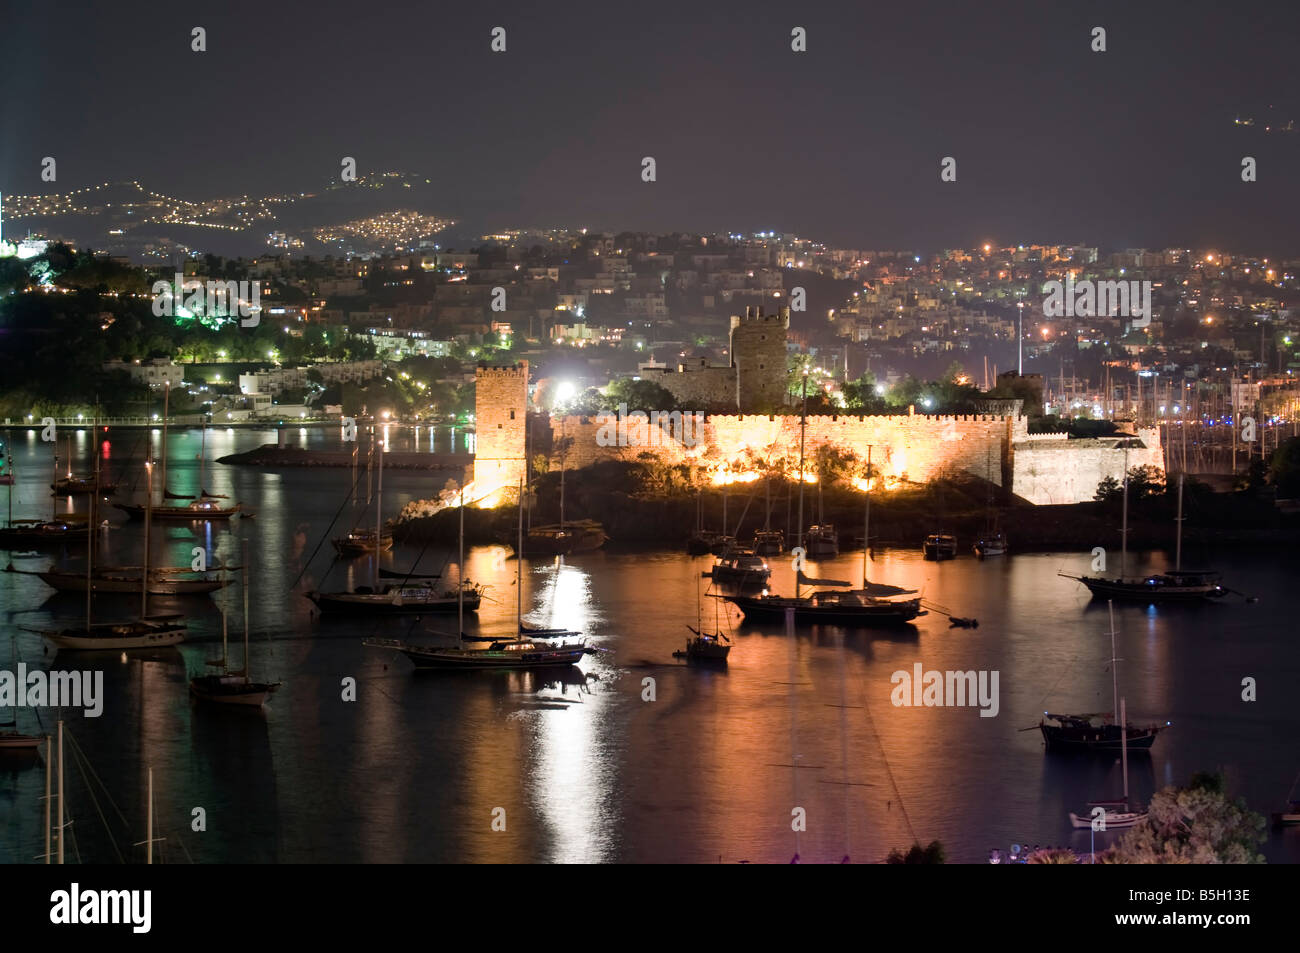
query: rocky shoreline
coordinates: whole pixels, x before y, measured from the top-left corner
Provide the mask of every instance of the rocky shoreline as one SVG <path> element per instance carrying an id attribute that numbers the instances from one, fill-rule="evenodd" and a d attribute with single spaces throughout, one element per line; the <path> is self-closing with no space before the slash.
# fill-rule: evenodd
<path id="1" fill-rule="evenodd" d="M 1012 553 L 1063 551 L 1087 554 L 1099 546 L 1116 559 L 1120 550 L 1121 507 L 1119 501 L 1038 506 L 1007 499 L 990 507 L 980 487 L 949 485 L 939 494 L 932 488 L 883 493 L 872 496 L 871 533 L 873 546 L 919 550 L 926 535 L 940 531 L 956 535 L 960 553 L 967 555 L 991 522 L 1006 535 Z M 610 538 L 607 550 L 682 548 L 697 526 L 697 505 L 705 528 L 719 530 L 724 519 L 720 490 L 706 491 L 701 502 L 692 491 L 660 495 L 627 492 L 625 482 L 593 470 L 570 471 L 566 479 L 566 518 L 599 520 Z M 1216 550 L 1246 548 L 1291 549 L 1300 537 L 1300 516 L 1279 512 L 1270 501 L 1245 493 L 1213 493 L 1204 488 L 1187 494 L 1183 541 L 1184 565 L 1195 566 L 1216 562 Z M 1176 495 L 1168 494 L 1130 501 L 1128 546 L 1132 550 L 1175 548 Z M 821 507 L 826 521 L 835 525 L 843 551 L 861 547 L 864 513 L 861 493 L 827 491 Z M 767 521 L 764 491 L 749 487 L 731 490 L 727 511 L 728 530 L 747 545 Z M 510 545 L 516 532 L 517 510 L 511 505 L 492 510 L 466 509 L 467 543 Z M 397 521 L 393 529 L 400 540 L 420 543 L 456 541 L 457 511 L 452 509 Z M 546 474 L 539 480 L 532 524 L 558 522 L 558 474 Z M 799 505 L 782 495 L 773 499 L 770 526 L 793 535 Z M 812 492 L 805 495 L 803 527 L 818 521 L 818 499 Z"/>

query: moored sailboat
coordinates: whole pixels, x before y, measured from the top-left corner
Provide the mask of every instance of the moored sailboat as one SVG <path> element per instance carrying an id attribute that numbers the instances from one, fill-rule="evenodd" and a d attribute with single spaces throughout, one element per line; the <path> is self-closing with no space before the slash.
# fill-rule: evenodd
<path id="1" fill-rule="evenodd" d="M 468 648 L 461 644 L 438 646 L 421 645 L 397 640 L 368 640 L 363 643 L 368 646 L 394 649 L 402 653 L 419 669 L 525 669 L 574 666 L 589 651 L 583 642 L 572 643 L 566 642 L 556 646 L 535 641 L 531 638 L 518 637 L 495 640 L 486 648 Z M 522 621 L 522 558 L 517 568 L 517 610 L 516 625 L 521 632 L 527 628 Z M 463 603 L 458 614 L 457 638 L 461 643 L 465 640 L 463 619 L 464 609 Z M 460 529 L 460 567 L 464 567 L 464 535 L 463 514 Z M 523 486 L 520 482 L 520 518 L 519 531 L 521 542 L 523 534 L 522 513 Z"/>
<path id="2" fill-rule="evenodd" d="M 152 489 L 145 504 L 117 503 L 113 505 L 134 520 L 143 519 L 147 511 L 151 519 L 169 521 L 226 520 L 232 518 L 242 510 L 242 503 L 221 503 L 224 497 L 209 493 L 200 486 L 200 495 L 196 498 L 168 491 L 166 478 L 170 387 L 166 386 L 164 390 L 164 409 L 162 425 L 162 444 L 160 462 L 160 499 L 157 504 L 152 501 Z M 171 504 L 168 500 L 188 500 L 189 502 Z M 202 467 L 200 473 L 200 485 L 203 481 Z M 204 429 L 204 452 L 206 433 Z M 200 461 L 205 458 L 201 452 Z"/>
<path id="3" fill-rule="evenodd" d="M 217 664 L 221 669 L 220 673 L 202 675 L 191 678 L 189 684 L 190 693 L 202 701 L 219 704 L 253 707 L 260 707 L 264 705 L 268 697 L 280 687 L 281 683 L 256 682 L 250 678 L 249 627 L 249 603 L 247 557 L 246 550 L 241 560 L 243 599 L 244 665 L 242 670 L 232 671 L 228 667 L 226 606 L 222 604 L 222 656 Z"/>
<path id="4" fill-rule="evenodd" d="M 1113 712 L 1072 715 L 1045 712 L 1039 726 L 1048 750 L 1079 752 L 1113 751 L 1118 748 L 1125 750 L 1129 747 L 1150 749 L 1160 731 L 1172 726 L 1167 720 L 1164 724 L 1133 725 L 1123 721 L 1117 723 Z M 1119 705 L 1116 650 L 1113 603 L 1109 605 L 1110 615 L 1111 661 L 1113 705 Z"/>
<path id="5" fill-rule="evenodd" d="M 1096 576 L 1078 576 L 1062 572 L 1057 575 L 1077 580 L 1087 588 L 1093 597 L 1145 604 L 1160 602 L 1196 603 L 1222 598 L 1229 592 L 1220 584 L 1220 574 L 1210 570 L 1183 570 L 1181 564 L 1183 474 L 1179 479 L 1175 566 L 1174 570 L 1133 578 L 1127 576 L 1128 481 L 1127 466 L 1122 492 L 1121 564 L 1119 576 L 1112 579 Z"/>
<path id="6" fill-rule="evenodd" d="M 1130 828 L 1148 817 L 1148 812 L 1130 809 L 1129 798 L 1127 744 L 1127 736 L 1123 729 L 1126 718 L 1125 703 L 1121 697 L 1120 702 L 1121 740 L 1123 787 L 1123 799 L 1118 801 L 1095 801 L 1089 803 L 1094 809 L 1101 808 L 1102 812 L 1100 818 L 1094 817 L 1091 811 L 1089 816 L 1083 816 L 1070 812 L 1069 816 L 1073 829 L 1091 829 L 1095 820 L 1101 821 L 1100 830 Z"/>

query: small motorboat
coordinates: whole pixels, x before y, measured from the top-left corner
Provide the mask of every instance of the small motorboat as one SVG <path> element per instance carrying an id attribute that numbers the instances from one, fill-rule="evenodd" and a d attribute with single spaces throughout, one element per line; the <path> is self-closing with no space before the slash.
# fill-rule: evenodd
<path id="1" fill-rule="evenodd" d="M 733 549 L 717 559 L 711 571 L 702 575 L 712 578 L 715 582 L 741 586 L 763 587 L 770 577 L 771 571 L 766 561 L 751 551 L 744 549 Z"/>
<path id="2" fill-rule="evenodd" d="M 939 533 L 927 536 L 923 544 L 923 555 L 925 559 L 935 561 L 955 558 L 958 550 L 957 540 L 953 535 Z"/>
<path id="3" fill-rule="evenodd" d="M 811 525 L 805 537 L 806 555 L 810 558 L 834 557 L 839 554 L 838 538 L 833 525 L 824 523 Z"/>
<path id="4" fill-rule="evenodd" d="M 761 556 L 772 555 L 779 555 L 785 552 L 784 532 L 777 530 L 761 530 L 755 532 L 753 546 L 754 553 Z"/>
<path id="5" fill-rule="evenodd" d="M 713 551 L 718 539 L 718 534 L 712 531 L 699 530 L 689 538 L 687 544 L 687 551 L 689 555 L 696 556 L 709 554 Z"/>
<path id="6" fill-rule="evenodd" d="M 367 555 L 376 552 L 376 532 L 363 530 L 350 532 L 346 536 L 332 539 L 331 543 L 338 554 L 345 558 L 353 558 Z M 391 551 L 393 544 L 393 537 L 391 533 L 385 532 L 378 535 L 378 551 L 383 552 Z"/>
<path id="7" fill-rule="evenodd" d="M 92 478 L 80 478 L 68 476 L 57 480 L 51 484 L 52 496 L 67 496 L 90 495 L 96 492 L 96 481 Z M 101 496 L 109 496 L 114 494 L 117 488 L 117 483 L 98 482 L 98 491 Z"/>

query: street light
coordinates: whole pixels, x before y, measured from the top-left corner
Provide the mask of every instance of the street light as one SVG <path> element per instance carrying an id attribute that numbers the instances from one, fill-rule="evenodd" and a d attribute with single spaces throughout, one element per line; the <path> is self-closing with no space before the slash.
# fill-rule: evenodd
<path id="1" fill-rule="evenodd" d="M 1017 337 L 1017 376 L 1023 376 L 1023 314 L 1024 302 L 1017 302 L 1018 312 Z"/>

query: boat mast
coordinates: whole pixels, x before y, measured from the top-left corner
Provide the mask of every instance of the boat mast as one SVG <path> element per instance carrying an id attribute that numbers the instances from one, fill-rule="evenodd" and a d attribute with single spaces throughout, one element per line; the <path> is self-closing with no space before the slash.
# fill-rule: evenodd
<path id="1" fill-rule="evenodd" d="M 1129 481 L 1127 461 L 1129 454 L 1125 450 L 1124 459 L 1124 472 L 1122 484 L 1123 490 L 1121 539 L 1122 547 L 1120 580 L 1126 579 L 1127 557 L 1128 507 L 1128 491 Z"/>
<path id="2" fill-rule="evenodd" d="M 523 547 L 523 513 L 524 481 L 521 477 L 519 484 L 518 540 L 518 545 L 516 553 L 517 569 L 517 633 L 522 632 L 522 569 Z"/>
<path id="3" fill-rule="evenodd" d="M 63 721 L 59 720 L 57 724 L 57 789 L 58 811 L 57 858 L 57 863 L 61 865 L 64 863 L 64 819 L 65 813 L 63 730 Z"/>
<path id="4" fill-rule="evenodd" d="M 379 566 L 382 541 L 382 521 L 381 517 L 382 503 L 382 482 L 384 442 L 378 442 L 378 449 L 376 504 L 375 543 L 374 578 L 374 591 L 379 592 Z"/>
<path id="5" fill-rule="evenodd" d="M 153 859 L 153 775 L 151 765 L 147 771 L 147 798 L 148 802 L 147 809 L 146 839 L 147 865 L 152 865 Z"/>
<path id="6" fill-rule="evenodd" d="M 800 456 L 798 477 L 799 483 L 798 526 L 795 543 L 796 547 L 802 548 L 803 520 L 804 485 L 805 443 L 807 407 L 807 384 L 808 370 L 806 363 L 803 369 L 802 386 L 802 406 L 800 440 Z M 800 598 L 800 576 L 802 569 L 802 560 L 797 560 L 796 565 L 796 599 Z"/>
<path id="7" fill-rule="evenodd" d="M 45 780 L 44 815 L 44 863 L 48 866 L 51 862 L 51 849 L 50 845 L 51 833 L 51 779 L 53 760 L 51 756 L 52 752 L 51 736 L 47 734 L 45 738 L 45 761 L 46 765 Z"/>
<path id="8" fill-rule="evenodd" d="M 560 531 L 562 535 L 564 530 L 565 502 L 565 490 L 566 450 L 564 442 L 565 438 L 564 434 L 567 415 L 561 417 L 561 430 L 560 453 L 561 474 L 560 483 Z"/>
<path id="9" fill-rule="evenodd" d="M 205 467 L 206 445 L 206 425 L 207 421 L 205 416 L 202 424 L 201 431 L 200 475 L 199 484 L 201 497 L 205 492 Z"/>
<path id="10" fill-rule="evenodd" d="M 1112 714 L 1114 713 L 1118 697 L 1117 688 L 1117 664 L 1118 660 L 1116 656 L 1115 643 L 1115 630 L 1113 608 L 1113 600 L 1108 600 L 1108 608 L 1110 619 L 1111 655 L 1112 681 L 1113 685 Z"/>
<path id="11" fill-rule="evenodd" d="M 872 446 L 868 444 L 868 454 L 866 484 L 866 498 L 864 524 L 863 584 L 865 589 L 868 583 L 869 535 L 871 479 L 871 466 Z"/>
<path id="12" fill-rule="evenodd" d="M 243 591 L 243 604 L 244 658 L 243 677 L 246 685 L 249 681 L 250 662 L 249 657 L 249 597 L 248 574 L 247 541 L 243 540 L 241 544 L 241 587 Z M 226 648 L 223 644 L 223 656 Z"/>
<path id="13" fill-rule="evenodd" d="M 1123 788 L 1125 811 L 1128 811 L 1129 794 L 1127 764 L 1128 764 L 1127 751 L 1126 708 L 1125 700 L 1121 698 L 1120 703 L 1122 758 Z"/>
<path id="14" fill-rule="evenodd" d="M 1175 572 L 1181 571 L 1181 545 L 1183 514 L 1183 506 L 1184 474 L 1180 472 L 1178 487 L 1178 512 L 1176 520 L 1176 559 Z"/>
<path id="15" fill-rule="evenodd" d="M 463 604 L 465 575 L 464 554 L 464 487 L 463 482 L 459 487 L 459 551 L 458 574 L 458 638 L 463 638 L 463 625 L 464 609 Z"/>
<path id="16" fill-rule="evenodd" d="M 228 674 L 228 606 L 229 594 L 225 584 L 227 583 L 227 572 L 226 567 L 223 563 L 221 577 L 223 584 L 223 590 L 221 604 L 222 634 L 222 646 L 221 669 L 223 674 Z"/>
<path id="17" fill-rule="evenodd" d="M 160 501 L 165 503 L 167 491 L 166 469 L 167 465 L 167 452 L 170 381 L 164 384 L 164 408 L 162 438 L 162 447 L 160 491 L 161 495 Z"/>
<path id="18" fill-rule="evenodd" d="M 147 607 L 150 543 L 153 484 L 152 478 L 153 466 L 152 462 L 146 460 L 147 484 L 147 499 L 145 507 L 143 568 L 142 573 L 141 602 L 141 619 L 147 618 Z"/>
<path id="19" fill-rule="evenodd" d="M 93 556 L 98 534 L 97 522 L 95 513 L 97 498 L 99 494 L 100 460 L 97 441 L 98 425 L 96 416 L 92 428 L 91 441 L 95 454 L 95 463 L 93 481 L 93 487 L 88 510 L 88 543 L 86 577 L 87 588 L 86 603 L 86 625 L 88 633 L 91 625 Z"/>

